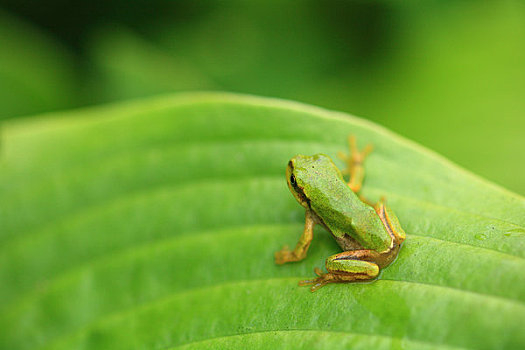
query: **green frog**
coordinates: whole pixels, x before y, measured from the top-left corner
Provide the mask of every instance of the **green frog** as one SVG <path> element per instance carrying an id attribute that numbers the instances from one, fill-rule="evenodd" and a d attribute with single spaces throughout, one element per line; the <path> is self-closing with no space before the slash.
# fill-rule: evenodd
<path id="1" fill-rule="evenodd" d="M 318 277 L 311 280 L 300 281 L 298 285 L 311 285 L 312 292 L 329 283 L 338 283 L 371 280 L 377 278 L 381 269 L 387 266 L 394 261 L 406 236 L 395 214 L 385 203 L 384 198 L 374 205 L 358 194 L 361 188 L 364 177 L 363 161 L 373 148 L 369 145 L 360 152 L 357 147 L 355 137 L 349 135 L 350 155 L 338 154 L 348 166 L 342 173 L 330 158 L 322 153 L 311 156 L 297 155 L 290 160 L 286 169 L 286 175 L 288 186 L 294 197 L 306 209 L 304 230 L 295 248 L 291 251 L 286 246 L 275 254 L 276 264 L 299 261 L 305 258 L 313 236 L 313 229 L 316 224 L 321 224 L 332 236 L 344 252 L 327 257 L 326 264 L 327 273 L 323 273 L 318 267 L 314 270 Z M 349 174 L 349 182 L 344 181 L 343 173 Z"/>

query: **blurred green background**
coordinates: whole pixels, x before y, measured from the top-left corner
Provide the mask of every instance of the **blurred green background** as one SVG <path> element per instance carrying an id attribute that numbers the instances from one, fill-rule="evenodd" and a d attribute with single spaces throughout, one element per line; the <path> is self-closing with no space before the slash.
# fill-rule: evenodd
<path id="1" fill-rule="evenodd" d="M 21 0 L 2 0 L 0 6 L 0 120 L 45 112 L 180 91 L 199 90 L 219 90 L 248 93 L 295 100 L 351 113 L 379 123 L 440 153 L 466 168 L 521 194 L 525 192 L 525 1 L 423 1 L 419 2 L 306 0 L 296 1 L 124 1 L 120 0 L 71 2 L 54 0 L 39 3 Z"/>

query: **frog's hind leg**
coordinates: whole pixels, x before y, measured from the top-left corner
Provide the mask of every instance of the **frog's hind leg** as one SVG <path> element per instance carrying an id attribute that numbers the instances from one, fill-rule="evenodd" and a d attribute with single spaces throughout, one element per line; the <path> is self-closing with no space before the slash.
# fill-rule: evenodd
<path id="1" fill-rule="evenodd" d="M 318 267 L 314 270 L 318 277 L 312 280 L 307 280 L 299 282 L 300 286 L 308 285 L 312 285 L 311 290 L 313 292 L 325 285 L 329 283 L 340 283 L 371 280 L 374 279 L 379 275 L 380 267 L 374 261 L 379 258 L 378 253 L 372 250 L 355 250 L 344 252 L 330 256 L 326 261 L 326 268 L 329 273 L 323 273 Z"/>
<path id="2" fill-rule="evenodd" d="M 368 145 L 361 151 L 358 150 L 355 137 L 351 134 L 348 138 L 350 151 L 350 155 L 347 155 L 341 152 L 338 153 L 338 157 L 347 163 L 347 168 L 343 170 L 343 174 L 348 174 L 350 178 L 349 179 L 348 185 L 352 190 L 352 191 L 357 193 L 361 189 L 364 177 L 364 170 L 363 163 L 368 154 L 373 150 L 372 145 Z"/>

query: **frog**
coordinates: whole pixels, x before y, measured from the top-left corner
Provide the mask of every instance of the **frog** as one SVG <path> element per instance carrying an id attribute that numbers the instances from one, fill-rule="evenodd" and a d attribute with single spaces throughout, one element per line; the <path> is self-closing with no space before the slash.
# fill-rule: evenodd
<path id="1" fill-rule="evenodd" d="M 310 290 L 314 292 L 329 283 L 342 283 L 371 281 L 377 279 L 381 270 L 391 264 L 396 258 L 406 235 L 397 217 L 387 204 L 384 196 L 376 203 L 372 203 L 360 194 L 365 174 L 363 163 L 374 147 L 370 144 L 360 151 L 358 148 L 355 136 L 349 135 L 348 140 L 350 155 L 339 152 L 338 156 L 346 165 L 346 169 L 340 170 L 329 156 L 321 153 L 310 156 L 299 154 L 290 159 L 286 168 L 286 178 L 289 189 L 299 204 L 305 208 L 305 224 L 303 232 L 293 250 L 285 246 L 274 254 L 275 263 L 280 265 L 305 259 L 312 240 L 315 225 L 320 225 L 328 231 L 343 251 L 328 257 L 325 263 L 326 273 L 317 267 L 313 270 L 318 277 L 298 282 L 300 286 L 311 286 Z M 348 176 L 349 180 L 345 182 L 344 175 Z"/>

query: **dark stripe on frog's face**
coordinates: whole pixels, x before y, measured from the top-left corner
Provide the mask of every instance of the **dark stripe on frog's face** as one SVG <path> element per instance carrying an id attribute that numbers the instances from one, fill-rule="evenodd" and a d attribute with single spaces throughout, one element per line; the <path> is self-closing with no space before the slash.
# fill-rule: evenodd
<path id="1" fill-rule="evenodd" d="M 290 160 L 286 170 L 286 174 L 288 186 L 290 190 L 296 199 L 303 207 L 308 208 L 310 207 L 309 200 L 305 195 L 303 190 L 297 182 L 294 173 L 294 167 L 293 160 Z"/>

